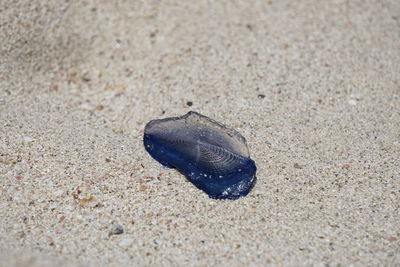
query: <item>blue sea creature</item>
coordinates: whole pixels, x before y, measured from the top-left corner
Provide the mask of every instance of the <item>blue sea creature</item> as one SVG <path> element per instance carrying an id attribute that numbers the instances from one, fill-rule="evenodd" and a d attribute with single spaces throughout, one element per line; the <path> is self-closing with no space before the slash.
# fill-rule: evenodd
<path id="1" fill-rule="evenodd" d="M 150 155 L 164 166 L 177 169 L 186 176 L 189 181 L 209 195 L 209 197 L 217 199 L 235 199 L 247 195 L 256 182 L 256 166 L 254 161 L 250 159 L 247 144 L 245 139 L 240 133 L 196 112 L 192 111 L 182 116 L 155 120 L 150 121 L 145 127 L 144 136 L 144 146 Z"/>

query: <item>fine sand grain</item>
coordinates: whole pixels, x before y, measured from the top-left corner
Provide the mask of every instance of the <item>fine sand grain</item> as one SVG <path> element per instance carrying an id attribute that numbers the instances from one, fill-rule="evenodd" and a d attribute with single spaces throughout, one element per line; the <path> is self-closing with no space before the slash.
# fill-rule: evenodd
<path id="1" fill-rule="evenodd" d="M 286 266 L 313 265 L 400 266 L 400 0 L 368 1 L 321 0 L 187 1 L 60 1 L 0 1 L 0 266 L 263 266 L 267 264 Z M 235 201 L 221 201 L 210 199 L 175 170 L 164 168 L 147 154 L 142 144 L 143 129 L 148 120 L 185 114 L 190 110 L 194 110 L 236 129 L 247 139 L 251 155 L 258 167 L 256 186 L 248 196 Z"/>

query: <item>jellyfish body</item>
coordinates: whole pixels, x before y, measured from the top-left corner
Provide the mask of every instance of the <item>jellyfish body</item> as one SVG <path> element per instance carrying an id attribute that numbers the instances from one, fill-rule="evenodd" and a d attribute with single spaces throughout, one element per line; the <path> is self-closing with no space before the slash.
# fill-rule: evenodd
<path id="1" fill-rule="evenodd" d="M 256 166 L 254 161 L 250 158 L 245 138 L 240 133 L 196 112 L 190 112 L 182 116 L 156 120 L 152 120 L 146 125 L 144 135 L 144 146 L 150 155 L 164 166 L 177 169 L 186 176 L 188 180 L 211 197 L 217 199 L 235 199 L 247 195 L 253 186 L 256 180 Z"/>

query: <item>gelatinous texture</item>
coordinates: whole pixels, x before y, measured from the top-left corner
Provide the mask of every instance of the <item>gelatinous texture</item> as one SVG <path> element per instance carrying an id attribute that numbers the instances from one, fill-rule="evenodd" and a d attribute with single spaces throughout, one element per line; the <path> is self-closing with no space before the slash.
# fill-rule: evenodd
<path id="1" fill-rule="evenodd" d="M 181 172 L 196 186 L 208 194 L 211 198 L 222 199 L 236 199 L 247 194 L 253 186 L 256 180 L 256 169 L 255 162 L 250 158 L 245 138 L 241 134 L 234 130 L 230 129 L 215 121 L 198 113 L 191 111 L 183 116 L 156 120 L 152 120 L 146 125 L 144 135 L 144 145 L 149 154 L 164 166 L 178 169 Z"/>

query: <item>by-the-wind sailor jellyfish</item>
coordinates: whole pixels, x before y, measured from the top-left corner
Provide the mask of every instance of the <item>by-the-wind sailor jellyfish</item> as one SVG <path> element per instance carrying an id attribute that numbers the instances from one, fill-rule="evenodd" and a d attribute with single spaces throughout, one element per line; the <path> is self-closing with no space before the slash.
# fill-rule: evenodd
<path id="1" fill-rule="evenodd" d="M 175 168 L 184 174 L 194 185 L 208 194 L 211 198 L 220 199 L 236 199 L 247 194 L 253 186 L 256 180 L 256 169 L 255 162 L 250 158 L 245 138 L 235 130 L 228 128 L 217 122 L 207 117 L 192 111 L 182 116 L 155 120 L 150 121 L 145 127 L 144 136 L 144 144 L 145 148 L 152 157 L 165 166 Z"/>

